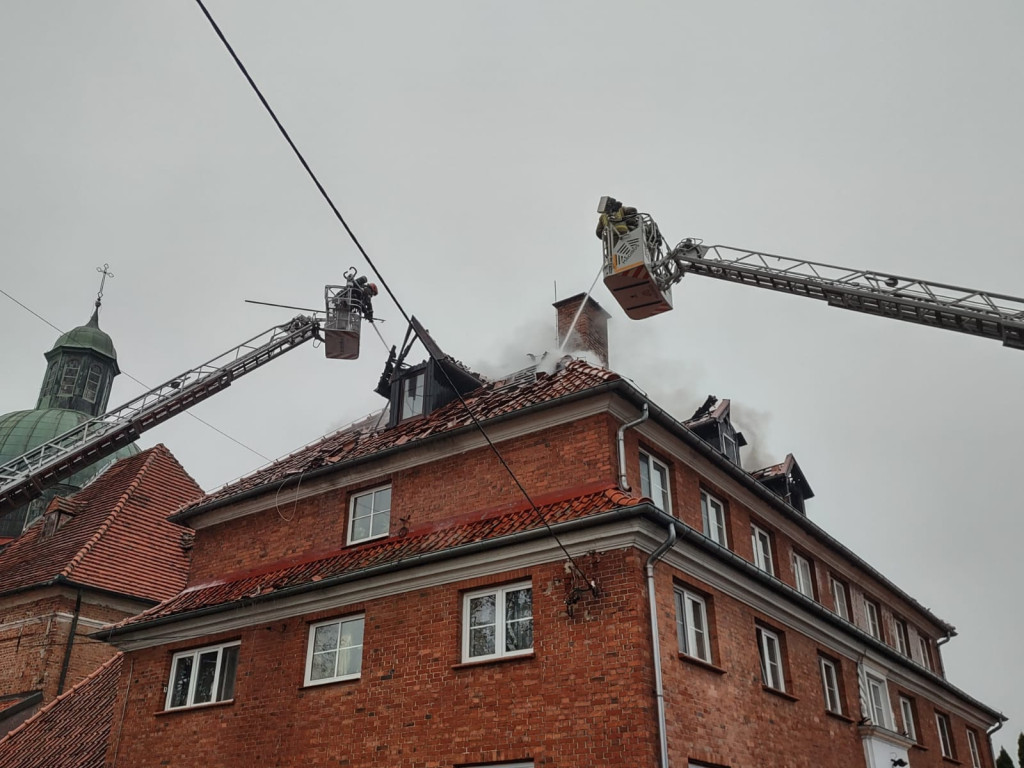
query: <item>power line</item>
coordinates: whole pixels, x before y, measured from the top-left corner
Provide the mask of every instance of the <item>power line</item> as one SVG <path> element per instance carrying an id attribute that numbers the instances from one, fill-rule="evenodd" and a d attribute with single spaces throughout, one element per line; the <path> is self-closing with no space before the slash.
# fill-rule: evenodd
<path id="1" fill-rule="evenodd" d="M 195 1 L 221 41 L 299 162 L 337 219 L 407 323 L 411 325 L 411 318 L 361 243 L 293 140 L 202 0 Z M 459 399 L 473 423 L 537 516 L 548 530 L 573 566 L 582 574 L 582 571 L 557 536 L 544 516 L 471 410 L 444 367 L 439 363 L 438 367 Z M 429 357 L 437 363 L 441 362 L 425 344 Z"/>
<path id="2" fill-rule="evenodd" d="M 185 413 L 194 419 L 267 462 L 271 462 L 271 459 L 220 429 L 187 410 Z M 4 290 L 0 289 L 2 294 L 46 324 L 63 335 L 63 330 Z M 127 371 L 122 370 L 121 373 L 148 391 L 150 387 Z"/>

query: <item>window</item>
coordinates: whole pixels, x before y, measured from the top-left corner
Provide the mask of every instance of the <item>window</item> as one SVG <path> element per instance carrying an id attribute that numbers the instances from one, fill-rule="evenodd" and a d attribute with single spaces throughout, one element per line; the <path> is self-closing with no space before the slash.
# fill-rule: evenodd
<path id="1" fill-rule="evenodd" d="M 96 402 L 101 380 L 101 367 L 97 364 L 92 364 L 89 369 L 84 395 L 85 400 L 91 403 Z"/>
<path id="2" fill-rule="evenodd" d="M 899 618 L 894 618 L 893 622 L 895 638 L 895 647 L 902 655 L 910 657 L 910 646 L 908 628 L 906 622 Z"/>
<path id="3" fill-rule="evenodd" d="M 831 593 L 833 600 L 833 611 L 842 618 L 848 621 L 850 620 L 848 594 L 846 584 L 830 574 L 829 580 Z"/>
<path id="4" fill-rule="evenodd" d="M 356 543 L 387 535 L 389 531 L 390 518 L 391 486 L 384 487 L 354 495 L 350 507 L 349 544 Z"/>
<path id="5" fill-rule="evenodd" d="M 971 759 L 972 768 L 981 768 L 981 761 L 979 749 L 977 741 L 977 737 L 974 731 L 968 728 L 967 733 L 967 738 Z"/>
<path id="6" fill-rule="evenodd" d="M 870 634 L 877 639 L 881 640 L 881 635 L 879 619 L 879 612 L 878 605 L 869 599 L 865 598 L 865 613 L 867 624 L 867 629 Z"/>
<path id="7" fill-rule="evenodd" d="M 676 603 L 677 630 L 680 653 L 711 663 L 712 659 L 709 635 L 707 606 L 704 598 L 687 590 L 677 589 L 675 594 Z"/>
<path id="8" fill-rule="evenodd" d="M 319 622 L 310 626 L 306 663 L 305 684 L 312 685 L 344 680 L 356 679 L 360 677 L 363 643 L 364 617 L 360 616 Z"/>
<path id="9" fill-rule="evenodd" d="M 914 712 L 915 710 L 914 702 L 907 696 L 899 695 L 899 704 L 904 735 L 917 742 L 916 719 Z"/>
<path id="10" fill-rule="evenodd" d="M 702 491 L 701 498 L 703 531 L 705 535 L 724 547 L 728 546 L 726 533 L 725 514 L 724 505 L 717 499 Z"/>
<path id="11" fill-rule="evenodd" d="M 401 399 L 400 418 L 405 419 L 423 414 L 424 406 L 425 380 L 425 370 L 405 378 L 401 383 L 402 395 Z"/>
<path id="12" fill-rule="evenodd" d="M 830 659 L 821 656 L 819 659 L 821 672 L 825 705 L 827 711 L 836 714 L 842 714 L 842 708 L 837 663 Z"/>
<path id="13" fill-rule="evenodd" d="M 172 658 L 170 681 L 168 685 L 165 709 L 190 707 L 233 699 L 240 642 L 236 642 L 177 653 Z"/>
<path id="14" fill-rule="evenodd" d="M 921 653 L 921 662 L 923 666 L 929 670 L 933 670 L 931 659 L 930 646 L 928 638 L 923 636 L 919 635 L 919 645 Z"/>
<path id="15" fill-rule="evenodd" d="M 669 491 L 669 473 L 666 465 L 644 452 L 639 453 L 639 462 L 641 482 L 641 491 L 644 496 L 651 498 L 659 509 L 666 512 L 671 512 Z"/>
<path id="16" fill-rule="evenodd" d="M 764 571 L 770 575 L 774 575 L 771 541 L 770 535 L 767 532 L 756 525 L 752 524 L 751 531 L 754 563 L 760 570 Z"/>
<path id="17" fill-rule="evenodd" d="M 812 599 L 816 598 L 815 597 L 813 571 L 810 561 L 802 555 L 794 553 L 792 557 L 796 589 L 802 594 Z"/>
<path id="18" fill-rule="evenodd" d="M 59 396 L 66 396 L 73 395 L 78 376 L 80 364 L 80 360 L 76 359 L 70 359 L 67 363 L 64 369 L 60 387 Z"/>
<path id="19" fill-rule="evenodd" d="M 871 673 L 865 673 L 865 680 L 868 697 L 870 716 L 872 724 L 892 730 L 892 716 L 886 680 Z"/>
<path id="20" fill-rule="evenodd" d="M 936 712 L 936 720 L 942 756 L 948 758 L 955 759 L 954 745 L 952 739 L 952 733 L 948 716 L 944 714 Z"/>
<path id="21" fill-rule="evenodd" d="M 519 655 L 531 652 L 533 647 L 532 589 L 529 584 L 517 584 L 510 586 L 468 593 L 464 596 L 463 643 L 463 661 L 473 661 Z"/>
<path id="22" fill-rule="evenodd" d="M 785 685 L 782 662 L 782 650 L 779 635 L 774 632 L 758 626 L 757 631 L 758 648 L 760 657 L 762 680 L 765 687 L 784 692 Z"/>

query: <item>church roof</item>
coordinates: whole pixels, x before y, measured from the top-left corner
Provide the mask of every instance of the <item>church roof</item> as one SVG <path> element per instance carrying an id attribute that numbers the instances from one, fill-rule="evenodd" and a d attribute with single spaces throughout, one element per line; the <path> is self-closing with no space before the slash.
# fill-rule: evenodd
<path id="1" fill-rule="evenodd" d="M 61 335 L 47 354 L 47 357 L 62 348 L 71 348 L 91 350 L 116 361 L 117 355 L 111 337 L 99 328 L 97 307 L 86 325 L 77 327 Z"/>
<path id="2" fill-rule="evenodd" d="M 167 521 L 168 514 L 201 495 L 201 490 L 164 445 L 158 445 L 135 456 L 121 460 L 85 488 L 69 497 L 54 499 L 45 515 L 0 553 L 0 594 L 53 584 L 70 583 L 155 601 L 175 595 L 186 583 L 189 561 L 182 536 L 190 531 Z"/>

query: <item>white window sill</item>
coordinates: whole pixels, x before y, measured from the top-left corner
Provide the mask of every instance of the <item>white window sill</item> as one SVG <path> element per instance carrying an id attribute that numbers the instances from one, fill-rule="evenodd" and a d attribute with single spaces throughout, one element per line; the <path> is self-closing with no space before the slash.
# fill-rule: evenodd
<path id="1" fill-rule="evenodd" d="M 168 715 L 185 712 L 191 712 L 225 706 L 233 705 L 235 701 L 233 698 L 226 700 L 185 706 L 162 710 L 155 713 L 157 716 Z"/>

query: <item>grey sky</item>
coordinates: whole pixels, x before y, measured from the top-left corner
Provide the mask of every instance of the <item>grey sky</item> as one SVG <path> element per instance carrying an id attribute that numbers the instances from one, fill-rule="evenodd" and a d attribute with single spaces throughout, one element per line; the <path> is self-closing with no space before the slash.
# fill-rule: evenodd
<path id="1" fill-rule="evenodd" d="M 1014 2 L 457 3 L 211 2 L 212 11 L 399 297 L 451 354 L 487 371 L 516 367 L 551 343 L 554 298 L 587 289 L 601 264 L 593 213 L 599 195 L 611 194 L 654 214 L 672 241 L 682 236 L 1007 293 L 1024 294 L 1018 210 L 1024 189 L 1024 155 L 1020 148 L 1024 7 Z M 245 298 L 315 307 L 348 266 L 366 269 L 193 3 L 9 2 L 0 5 L 0 216 L 3 256 L 0 286 L 65 330 L 88 320 L 102 263 L 112 264 L 101 322 L 116 342 L 123 370 L 154 385 L 295 314 L 242 303 Z M 944 650 L 950 680 L 1012 718 L 993 742 L 1010 747 L 1024 724 L 1024 681 L 1019 662 L 1022 519 L 1018 511 L 1024 355 L 990 342 L 835 310 L 818 303 L 690 277 L 675 289 L 676 311 L 645 322 L 628 321 L 600 284 L 593 295 L 612 312 L 611 365 L 684 417 L 709 393 L 734 398 L 736 419 L 773 459 L 794 452 L 816 492 L 809 516 L 961 631 Z M 320 349 L 302 348 L 234 385 L 194 412 L 271 458 L 383 405 L 373 393 L 385 348 L 368 334 L 359 362 L 326 362 Z M 0 412 L 33 407 L 54 331 L 0 295 L 7 356 Z M 164 442 L 206 489 L 252 470 L 263 461 L 185 416 L 143 437 L 142 445 Z M 405 330 L 393 305 L 378 301 L 384 338 L 396 344 Z M 141 391 L 121 376 L 112 399 L 120 403 Z"/>

